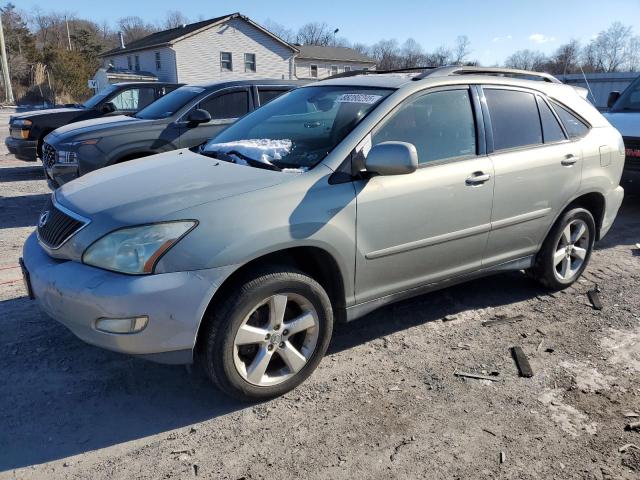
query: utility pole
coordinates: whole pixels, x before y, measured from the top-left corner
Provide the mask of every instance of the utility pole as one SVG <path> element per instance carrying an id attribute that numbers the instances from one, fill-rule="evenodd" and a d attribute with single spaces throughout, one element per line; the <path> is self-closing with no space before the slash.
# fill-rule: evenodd
<path id="1" fill-rule="evenodd" d="M 6 101 L 10 104 L 14 104 L 14 100 L 10 78 L 9 74 L 8 63 L 6 52 L 4 35 L 1 17 L 0 14 L 0 53 L 2 61 L 2 73 L 4 82 L 5 90 Z"/>
<path id="2" fill-rule="evenodd" d="M 67 17 L 65 14 L 65 20 L 67 35 L 68 39 L 68 43 L 69 51 L 73 50 L 72 49 L 72 46 L 70 36 L 69 26 Z"/>

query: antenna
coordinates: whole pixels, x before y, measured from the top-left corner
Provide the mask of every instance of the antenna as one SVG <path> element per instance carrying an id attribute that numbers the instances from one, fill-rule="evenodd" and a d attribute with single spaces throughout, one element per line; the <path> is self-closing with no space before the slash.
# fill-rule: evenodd
<path id="1" fill-rule="evenodd" d="M 593 105 L 595 105 L 596 101 L 595 97 L 594 96 L 589 83 L 587 79 L 584 71 L 582 67 L 582 65 L 580 65 L 580 69 L 588 89 L 591 96 Z"/>

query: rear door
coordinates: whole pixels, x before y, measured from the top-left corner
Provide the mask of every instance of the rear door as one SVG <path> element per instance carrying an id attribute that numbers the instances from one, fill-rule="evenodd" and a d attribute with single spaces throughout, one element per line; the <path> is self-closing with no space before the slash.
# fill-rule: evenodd
<path id="1" fill-rule="evenodd" d="M 193 109 L 202 109 L 207 111 L 212 116 L 209 122 L 196 125 L 192 125 L 186 120 L 189 114 L 185 114 L 180 122 L 180 148 L 196 146 L 212 138 L 228 126 L 253 109 L 253 101 L 251 97 L 249 87 L 233 87 L 212 94 L 199 102 Z"/>
<path id="2" fill-rule="evenodd" d="M 262 86 L 260 85 L 256 87 L 257 97 L 257 103 L 256 107 L 264 105 L 285 93 L 295 88 L 291 86 L 279 86 L 273 85 Z"/>
<path id="3" fill-rule="evenodd" d="M 542 95 L 532 91 L 508 87 L 484 86 L 483 90 L 488 112 L 487 119 L 488 141 L 495 173 L 494 198 L 491 227 L 484 264 L 488 266 L 523 257 L 536 253 L 555 217 L 578 189 L 581 181 L 582 155 L 580 144 L 569 139 L 556 114 Z"/>

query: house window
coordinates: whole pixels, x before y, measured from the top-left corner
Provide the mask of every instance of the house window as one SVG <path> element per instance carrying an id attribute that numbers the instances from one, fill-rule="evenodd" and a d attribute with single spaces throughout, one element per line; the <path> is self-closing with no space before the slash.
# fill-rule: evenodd
<path id="1" fill-rule="evenodd" d="M 338 73 L 338 67 L 334 65 L 332 65 L 330 69 L 331 75 L 337 75 Z"/>
<path id="2" fill-rule="evenodd" d="M 351 67 L 349 66 L 344 66 L 343 69 L 344 72 L 349 72 L 351 71 Z"/>
<path id="3" fill-rule="evenodd" d="M 256 58 L 255 54 L 247 53 L 244 54 L 245 72 L 256 72 Z"/>
<path id="4" fill-rule="evenodd" d="M 313 78 L 317 78 L 318 76 L 318 66 L 313 64 L 311 65 L 310 66 L 310 76 Z"/>
<path id="5" fill-rule="evenodd" d="M 155 52 L 155 62 L 156 70 L 161 70 L 161 59 L 160 52 Z"/>
<path id="6" fill-rule="evenodd" d="M 232 56 L 231 52 L 220 52 L 221 71 L 233 71 L 232 62 Z"/>
<path id="7" fill-rule="evenodd" d="M 138 71 L 140 70 L 140 60 L 138 55 L 135 55 L 135 70 Z"/>
<path id="8" fill-rule="evenodd" d="M 131 56 L 127 56 L 128 70 L 132 70 L 133 68 L 132 60 Z"/>

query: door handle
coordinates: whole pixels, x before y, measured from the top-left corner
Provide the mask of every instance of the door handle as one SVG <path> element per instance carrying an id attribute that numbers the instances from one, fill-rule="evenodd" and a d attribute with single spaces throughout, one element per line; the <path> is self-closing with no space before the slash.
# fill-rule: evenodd
<path id="1" fill-rule="evenodd" d="M 485 183 L 491 179 L 491 175 L 480 171 L 481 172 L 475 172 L 465 180 L 466 185 L 471 186 L 479 186 Z"/>
<path id="2" fill-rule="evenodd" d="M 575 155 L 571 154 L 567 154 L 563 160 L 562 159 L 561 164 L 564 166 L 570 166 L 574 165 L 577 161 L 577 157 Z"/>
<path id="3" fill-rule="evenodd" d="M 316 128 L 320 126 L 321 126 L 321 122 L 317 121 L 313 121 L 315 122 L 305 122 L 304 124 L 305 128 Z"/>

